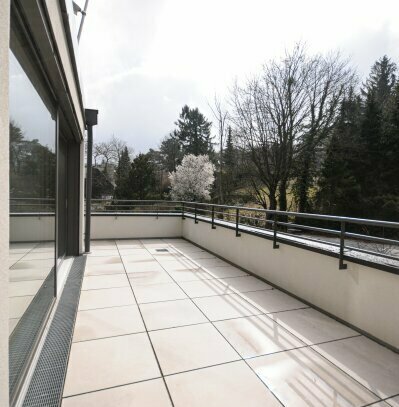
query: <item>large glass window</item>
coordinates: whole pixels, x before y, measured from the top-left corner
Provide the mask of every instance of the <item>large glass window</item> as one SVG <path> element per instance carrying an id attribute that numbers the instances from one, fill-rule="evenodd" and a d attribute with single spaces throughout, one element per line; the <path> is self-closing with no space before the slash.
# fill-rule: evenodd
<path id="1" fill-rule="evenodd" d="M 55 290 L 55 243 L 56 181 L 56 117 L 55 112 L 43 93 L 43 87 L 34 74 L 34 67 L 29 66 L 29 59 L 21 47 L 10 52 L 10 230 L 10 299 L 9 325 L 10 339 L 10 391 L 13 396 L 31 356 L 53 303 Z"/>

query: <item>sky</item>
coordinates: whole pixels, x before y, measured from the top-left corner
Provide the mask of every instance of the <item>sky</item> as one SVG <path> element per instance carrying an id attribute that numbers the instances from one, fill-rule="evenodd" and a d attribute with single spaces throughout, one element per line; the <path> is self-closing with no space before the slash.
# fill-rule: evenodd
<path id="1" fill-rule="evenodd" d="M 324 53 L 337 50 L 350 59 L 362 80 L 367 75 L 372 64 L 385 54 L 399 64 L 399 0 L 393 0 L 224 0 L 90 0 L 79 47 L 79 61 L 86 107 L 99 109 L 99 123 L 94 134 L 96 141 L 105 141 L 113 135 L 127 142 L 137 153 L 158 147 L 162 138 L 172 131 L 183 105 L 197 107 L 212 121 L 210 106 L 216 94 L 227 101 L 230 89 L 235 80 L 243 81 L 260 71 L 263 64 L 272 59 L 279 59 L 298 42 L 305 43 L 309 53 Z M 85 0 L 77 0 L 82 7 Z"/>

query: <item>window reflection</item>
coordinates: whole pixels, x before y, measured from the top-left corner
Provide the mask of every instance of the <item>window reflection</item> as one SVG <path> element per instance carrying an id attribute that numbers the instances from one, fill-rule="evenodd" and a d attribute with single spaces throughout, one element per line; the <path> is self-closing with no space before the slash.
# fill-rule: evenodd
<path id="1" fill-rule="evenodd" d="M 10 232 L 10 252 L 9 257 L 10 265 L 10 299 L 9 323 L 10 331 L 10 393 L 17 383 L 46 319 L 54 298 L 55 234 L 56 162 L 56 122 L 37 90 L 39 86 L 30 79 L 18 61 L 10 50 Z"/>

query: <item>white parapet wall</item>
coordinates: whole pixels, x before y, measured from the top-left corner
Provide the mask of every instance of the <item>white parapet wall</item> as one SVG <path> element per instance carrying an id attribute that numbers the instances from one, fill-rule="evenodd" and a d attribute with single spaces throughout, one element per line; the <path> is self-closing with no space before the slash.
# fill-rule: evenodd
<path id="1" fill-rule="evenodd" d="M 183 221 L 182 236 L 192 242 L 239 266 L 338 318 L 390 345 L 399 350 L 399 315 L 398 308 L 399 276 L 391 273 L 349 262 L 347 270 L 338 269 L 338 259 L 320 253 L 281 243 L 278 249 L 273 249 L 272 241 L 245 233 L 236 238 L 234 230 L 219 226 L 212 230 L 210 223 L 200 222 L 196 225 L 193 220 L 188 218 Z"/>
<path id="2" fill-rule="evenodd" d="M 113 239 L 136 238 L 155 238 L 178 237 L 182 237 L 182 221 L 180 216 L 159 216 L 158 218 L 154 215 L 134 215 L 130 216 L 100 215 L 92 214 L 91 221 L 91 239 Z"/>
<path id="3" fill-rule="evenodd" d="M 46 215 L 41 216 L 37 215 L 26 216 L 28 215 L 17 215 L 15 214 L 10 216 L 10 242 L 34 242 L 53 241 L 55 237 L 55 215 Z"/>

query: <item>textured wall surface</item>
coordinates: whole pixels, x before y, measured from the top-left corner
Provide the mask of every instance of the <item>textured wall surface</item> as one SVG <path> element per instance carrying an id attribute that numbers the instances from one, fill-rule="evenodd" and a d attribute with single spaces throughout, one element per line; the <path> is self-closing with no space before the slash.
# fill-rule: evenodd
<path id="1" fill-rule="evenodd" d="M 0 197 L 0 406 L 8 406 L 8 368 L 3 368 L 8 366 L 8 257 L 9 235 L 9 210 L 8 206 L 9 194 L 9 122 L 8 99 L 8 83 L 9 85 L 8 70 L 9 40 L 9 21 L 10 5 L 9 0 L 1 0 L 0 3 L 0 188 L 1 192 Z"/>

